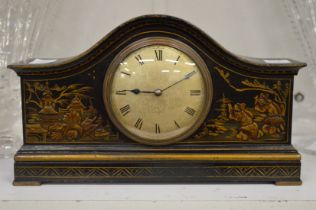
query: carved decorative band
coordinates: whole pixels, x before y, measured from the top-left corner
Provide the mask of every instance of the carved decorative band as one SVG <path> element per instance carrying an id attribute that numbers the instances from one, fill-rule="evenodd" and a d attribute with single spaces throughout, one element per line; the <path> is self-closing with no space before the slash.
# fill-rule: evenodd
<path id="1" fill-rule="evenodd" d="M 208 178 L 217 177 L 253 177 L 258 178 L 262 177 L 277 178 L 299 178 L 300 174 L 300 167 L 298 166 L 239 166 L 234 167 L 230 166 L 222 166 L 200 167 L 197 168 L 193 167 L 65 167 L 60 166 L 56 167 L 36 166 L 16 166 L 15 171 L 15 177 L 20 178 L 106 178 L 136 178 L 179 177 L 188 177 L 192 176 L 201 177 L 210 177 Z"/>

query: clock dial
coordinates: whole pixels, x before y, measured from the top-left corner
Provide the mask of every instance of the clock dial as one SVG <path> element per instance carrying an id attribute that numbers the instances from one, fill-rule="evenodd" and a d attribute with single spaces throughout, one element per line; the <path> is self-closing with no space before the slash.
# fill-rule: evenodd
<path id="1" fill-rule="evenodd" d="M 108 110 L 111 114 L 113 120 L 123 131 L 127 136 L 135 140 L 143 143 L 156 144 L 162 144 L 178 140 L 191 133 L 193 128 L 197 128 L 197 124 L 201 124 L 210 100 L 210 90 L 206 88 L 209 87 L 205 79 L 205 75 L 209 77 L 204 70 L 202 73 L 201 68 L 191 56 L 175 47 L 161 44 L 154 44 L 141 47 L 131 52 L 121 59 L 119 63 L 113 71 L 111 79 L 107 80 L 108 95 L 104 96 Z"/>

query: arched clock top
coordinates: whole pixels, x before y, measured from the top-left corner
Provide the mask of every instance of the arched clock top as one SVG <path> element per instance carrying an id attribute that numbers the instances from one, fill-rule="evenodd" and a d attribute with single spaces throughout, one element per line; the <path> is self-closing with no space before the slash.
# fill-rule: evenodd
<path id="1" fill-rule="evenodd" d="M 70 75 L 79 71 L 98 64 L 105 60 L 110 59 L 122 48 L 131 43 L 139 39 L 152 36 L 161 36 L 170 37 L 184 42 L 194 48 L 206 59 L 214 62 L 220 65 L 231 66 L 241 72 L 250 73 L 272 75 L 278 74 L 281 75 L 293 75 L 297 74 L 298 70 L 307 64 L 290 59 L 264 59 L 252 58 L 235 55 L 224 48 L 201 30 L 193 25 L 181 19 L 175 17 L 164 15 L 145 15 L 130 20 L 117 27 L 92 47 L 79 55 L 70 58 L 54 59 L 30 59 L 9 65 L 8 68 L 12 69 L 22 76 L 28 77 L 33 76 L 37 77 L 46 76 Z"/>

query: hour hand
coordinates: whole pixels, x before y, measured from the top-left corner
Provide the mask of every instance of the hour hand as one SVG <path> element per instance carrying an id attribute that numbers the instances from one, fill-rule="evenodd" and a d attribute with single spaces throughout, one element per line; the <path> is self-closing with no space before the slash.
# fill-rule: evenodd
<path id="1" fill-rule="evenodd" d="M 153 91 L 143 91 L 137 88 L 134 89 L 126 90 L 127 89 L 123 90 L 116 91 L 116 93 L 120 95 L 121 93 L 121 95 L 125 95 L 127 91 L 128 92 L 131 92 L 135 94 L 144 93 L 156 93 Z"/>

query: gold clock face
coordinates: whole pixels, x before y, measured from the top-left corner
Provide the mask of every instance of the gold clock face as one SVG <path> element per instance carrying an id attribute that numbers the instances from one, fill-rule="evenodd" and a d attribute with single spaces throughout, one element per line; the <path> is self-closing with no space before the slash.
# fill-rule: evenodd
<path id="1" fill-rule="evenodd" d="M 202 59 L 188 46 L 181 42 L 167 38 L 148 38 L 134 43 L 122 51 L 114 60 L 106 74 L 104 84 L 104 100 L 109 116 L 117 127 L 128 137 L 138 142 L 146 144 L 155 145 L 170 144 L 181 140 L 191 135 L 201 124 L 205 119 L 210 107 L 212 91 L 211 79 L 207 68 Z"/>

